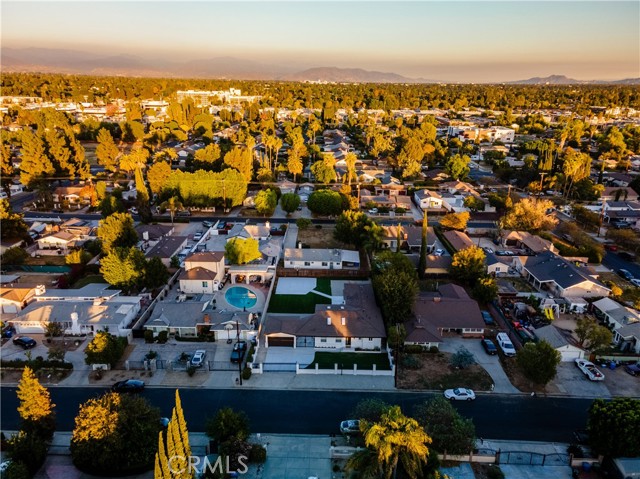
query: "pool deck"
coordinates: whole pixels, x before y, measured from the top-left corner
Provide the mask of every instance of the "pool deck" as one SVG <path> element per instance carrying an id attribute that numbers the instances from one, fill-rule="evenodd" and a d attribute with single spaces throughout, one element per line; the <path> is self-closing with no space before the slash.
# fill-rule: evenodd
<path id="1" fill-rule="evenodd" d="M 268 288 L 257 283 L 246 284 L 242 283 L 236 284 L 228 284 L 221 290 L 215 293 L 216 307 L 222 311 L 243 311 L 243 307 L 238 307 L 231 304 L 227 301 L 226 294 L 228 290 L 235 287 L 247 289 L 256 295 L 256 304 L 251 307 L 246 308 L 246 311 L 255 313 L 263 310 L 268 292 Z"/>

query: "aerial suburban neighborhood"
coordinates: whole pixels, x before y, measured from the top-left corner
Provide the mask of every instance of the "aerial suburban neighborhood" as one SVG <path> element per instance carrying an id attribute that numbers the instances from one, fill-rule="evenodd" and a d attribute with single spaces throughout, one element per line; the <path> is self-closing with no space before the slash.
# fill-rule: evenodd
<path id="1" fill-rule="evenodd" d="M 622 81 L 579 81 L 556 75 L 524 81 L 433 81 L 371 71 L 318 68 L 296 74 L 228 58 L 216 59 L 236 73 L 214 74 L 194 61 L 175 74 L 170 64 L 137 65 L 136 57 L 84 58 L 80 52 L 38 56 L 33 49 L 3 48 L 0 203 L 0 396 L 0 478 L 76 478 L 84 477 L 313 479 L 390 478 L 462 479 L 527 478 L 640 478 L 640 94 L 637 77 Z"/>

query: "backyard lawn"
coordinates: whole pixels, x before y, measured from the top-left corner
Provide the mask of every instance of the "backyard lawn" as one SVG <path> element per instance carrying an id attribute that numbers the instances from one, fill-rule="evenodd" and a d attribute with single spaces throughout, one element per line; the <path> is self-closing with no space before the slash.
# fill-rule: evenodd
<path id="1" fill-rule="evenodd" d="M 284 294 L 272 294 L 269 304 L 268 312 L 275 313 L 308 314 L 313 314 L 317 304 L 331 304 L 331 299 L 324 296 L 310 292 L 304 295 Z M 331 281 L 326 278 L 319 278 L 315 289 L 320 292 L 331 295 Z"/>
<path id="2" fill-rule="evenodd" d="M 74 283 L 73 288 L 77 289 L 93 283 L 107 283 L 102 276 L 98 274 L 96 275 L 89 275 L 79 279 L 79 280 Z"/>
<path id="3" fill-rule="evenodd" d="M 332 352 L 316 352 L 313 361 L 306 369 L 315 369 L 315 364 L 318 364 L 320 369 L 333 369 L 335 364 L 338 364 L 338 367 L 344 369 L 353 369 L 353 365 L 357 364 L 358 369 L 367 370 L 372 370 L 375 363 L 377 370 L 391 370 L 387 353 L 354 353 Z"/>

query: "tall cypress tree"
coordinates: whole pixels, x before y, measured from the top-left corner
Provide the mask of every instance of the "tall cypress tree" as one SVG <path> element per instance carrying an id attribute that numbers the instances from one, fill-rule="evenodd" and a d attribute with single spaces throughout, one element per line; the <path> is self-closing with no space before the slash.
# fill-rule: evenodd
<path id="1" fill-rule="evenodd" d="M 40 384 L 31 368 L 27 366 L 24 369 L 23 374 L 18 386 L 17 393 L 20 404 L 18 407 L 18 411 L 23 423 L 22 429 L 28 432 L 36 432 L 46 440 L 50 440 L 55 430 L 55 415 L 53 411 L 54 404 L 51 401 L 49 391 Z"/>
<path id="2" fill-rule="evenodd" d="M 164 441 L 162 432 L 159 437 L 158 452 L 156 454 L 155 462 L 154 479 L 189 479 L 193 477 L 193 472 L 190 468 L 189 458 L 191 454 L 187 427 L 182 408 L 178 390 L 176 390 L 176 404 L 173 409 L 172 414 L 166 433 L 166 438 Z"/>
<path id="3" fill-rule="evenodd" d="M 424 278 L 426 270 L 427 264 L 427 234 L 428 230 L 427 213 L 427 209 L 424 210 L 423 219 L 422 229 L 421 246 L 418 271 L 420 278 Z"/>

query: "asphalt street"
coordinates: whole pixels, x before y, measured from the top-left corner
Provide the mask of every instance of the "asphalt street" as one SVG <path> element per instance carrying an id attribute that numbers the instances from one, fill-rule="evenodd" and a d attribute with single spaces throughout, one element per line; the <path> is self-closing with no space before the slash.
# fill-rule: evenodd
<path id="1" fill-rule="evenodd" d="M 404 392 L 373 393 L 354 391 L 319 391 L 238 389 L 185 389 L 180 391 L 185 417 L 192 432 L 204 432 L 207 417 L 213 416 L 218 409 L 229 406 L 246 412 L 250 418 L 252 431 L 265 433 L 312 434 L 328 434 L 339 433 L 339 422 L 348 418 L 355 405 L 364 398 L 377 397 L 391 404 L 399 404 L 405 413 L 411 414 L 415 406 L 431 398 L 436 393 Z M 478 396 L 474 402 L 453 402 L 463 416 L 473 419 L 479 437 L 510 440 L 529 440 L 555 442 L 570 442 L 573 431 L 585 428 L 590 399 L 566 398 L 551 398 L 493 394 Z M 104 392 L 103 388 L 79 388 L 53 387 L 49 391 L 56 406 L 58 430 L 69 431 L 73 429 L 75 416 L 81 403 Z M 18 428 L 16 387 L 1 387 L 0 392 L 0 418 L 3 430 L 14 430 Z M 174 403 L 174 388 L 147 388 L 142 394 L 154 405 L 159 407 L 163 416 L 169 416 Z"/>
<path id="2" fill-rule="evenodd" d="M 631 272 L 636 278 L 640 278 L 640 265 L 634 262 L 630 262 L 625 260 L 621 258 L 614 252 L 607 252 L 602 262 L 603 265 L 609 268 L 615 272 L 621 269 L 625 269 Z"/>

